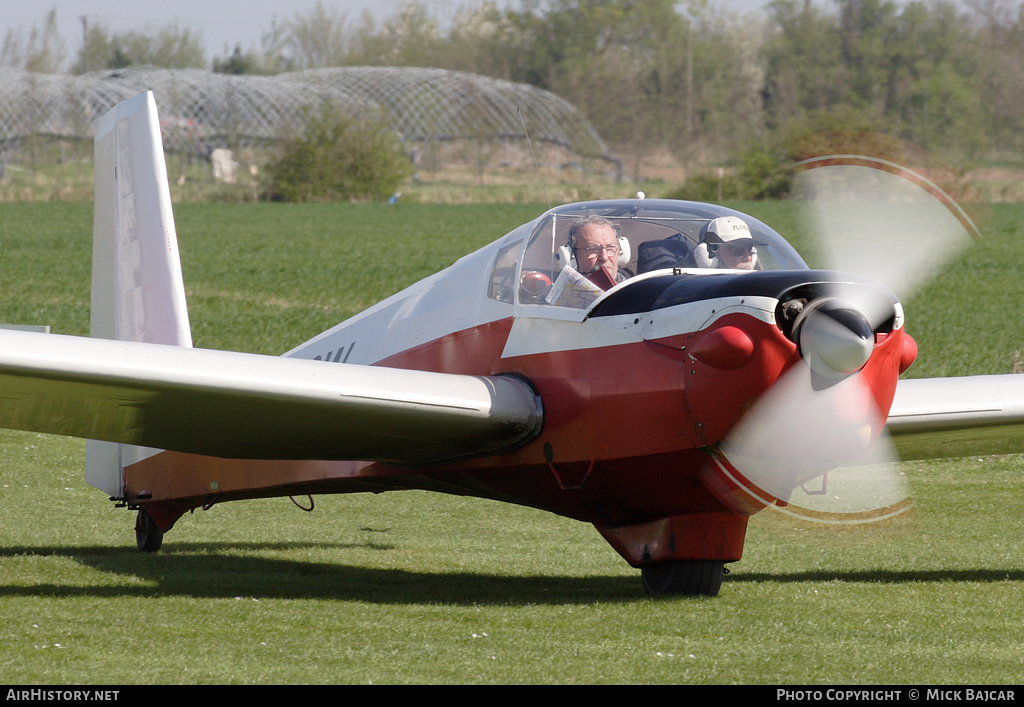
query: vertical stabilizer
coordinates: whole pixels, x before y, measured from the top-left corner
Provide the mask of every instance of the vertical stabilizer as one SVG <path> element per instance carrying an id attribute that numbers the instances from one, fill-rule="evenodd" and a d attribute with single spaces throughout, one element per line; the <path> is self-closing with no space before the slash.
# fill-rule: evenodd
<path id="1" fill-rule="evenodd" d="M 192 344 L 157 109 L 153 94 L 148 92 L 118 104 L 95 123 L 95 164 L 94 231 L 91 310 L 91 337 L 185 346 Z M 87 447 L 86 481 L 114 497 L 123 495 L 122 467 L 150 455 L 154 450 L 89 440 Z"/>

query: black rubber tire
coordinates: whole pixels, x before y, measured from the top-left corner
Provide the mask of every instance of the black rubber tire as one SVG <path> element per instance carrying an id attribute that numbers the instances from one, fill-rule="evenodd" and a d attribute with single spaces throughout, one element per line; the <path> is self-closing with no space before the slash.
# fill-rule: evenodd
<path id="1" fill-rule="evenodd" d="M 642 580 L 645 591 L 652 596 L 678 595 L 717 597 L 725 574 L 725 562 L 717 560 L 680 560 L 652 564 L 641 568 Z"/>
<path id="2" fill-rule="evenodd" d="M 157 525 L 150 515 L 144 509 L 140 508 L 137 514 L 135 527 L 136 539 L 138 547 L 142 552 L 156 552 L 161 548 L 164 533 Z"/>

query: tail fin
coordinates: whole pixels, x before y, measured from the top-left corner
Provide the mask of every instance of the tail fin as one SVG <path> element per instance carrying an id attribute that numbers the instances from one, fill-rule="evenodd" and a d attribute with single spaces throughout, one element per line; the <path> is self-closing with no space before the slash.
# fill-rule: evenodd
<path id="1" fill-rule="evenodd" d="M 118 104 L 95 123 L 95 189 L 91 316 L 91 337 L 192 347 L 191 337 L 156 103 L 151 91 Z M 122 468 L 152 454 L 155 450 L 90 440 L 87 445 L 86 481 L 114 497 L 123 496 Z"/>

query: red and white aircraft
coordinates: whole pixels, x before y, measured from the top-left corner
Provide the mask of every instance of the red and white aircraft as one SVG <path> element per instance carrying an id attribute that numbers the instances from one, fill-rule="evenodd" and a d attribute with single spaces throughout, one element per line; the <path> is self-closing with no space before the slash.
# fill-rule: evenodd
<path id="1" fill-rule="evenodd" d="M 183 513 L 220 502 L 259 497 L 412 489 L 476 496 L 534 507 L 592 524 L 641 576 L 649 593 L 718 594 L 727 563 L 740 560 L 749 517 L 767 507 L 818 522 L 843 523 L 890 517 L 906 508 L 905 491 L 867 468 L 871 453 L 890 432 L 906 454 L 940 454 L 952 438 L 958 453 L 1019 431 L 1024 419 L 1024 376 L 897 381 L 917 355 L 896 294 L 864 276 L 810 269 L 780 234 L 750 216 L 709 204 L 638 198 L 561 206 L 279 357 L 192 348 L 155 102 L 145 93 L 116 107 L 97 122 L 92 337 L 0 331 L 0 426 L 87 438 L 86 480 L 120 504 L 138 510 L 136 529 L 140 549 L 152 551 Z"/>

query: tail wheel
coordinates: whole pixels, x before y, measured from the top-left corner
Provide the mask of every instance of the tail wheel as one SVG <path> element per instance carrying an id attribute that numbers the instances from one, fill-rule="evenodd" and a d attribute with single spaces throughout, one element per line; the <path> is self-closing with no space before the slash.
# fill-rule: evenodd
<path id="1" fill-rule="evenodd" d="M 679 560 L 656 563 L 641 568 L 643 586 L 648 594 L 658 596 L 667 595 L 717 596 L 726 572 L 724 561 L 714 560 Z"/>
<path id="2" fill-rule="evenodd" d="M 138 547 L 141 551 L 148 552 L 155 552 L 159 550 L 162 544 L 163 536 L 163 532 L 145 509 L 140 508 L 137 514 L 135 526 L 136 539 Z"/>

